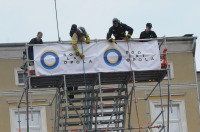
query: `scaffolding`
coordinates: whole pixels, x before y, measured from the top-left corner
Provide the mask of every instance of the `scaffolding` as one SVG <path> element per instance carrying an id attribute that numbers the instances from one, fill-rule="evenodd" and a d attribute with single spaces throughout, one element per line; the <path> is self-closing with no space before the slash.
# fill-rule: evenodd
<path id="1" fill-rule="evenodd" d="M 88 73 L 78 74 L 66 75 L 44 76 L 39 76 L 34 75 L 34 70 L 31 70 L 29 67 L 31 60 L 28 59 L 28 47 L 34 45 L 26 44 L 26 53 L 24 58 L 23 56 L 23 61 L 25 68 L 25 81 L 26 87 L 23 92 L 17 108 L 20 109 L 22 100 L 25 95 L 26 102 L 26 114 L 27 118 L 26 122 L 27 126 L 27 132 L 29 132 L 29 113 L 32 113 L 33 107 L 32 98 L 31 93 L 32 89 L 49 88 L 55 88 L 56 92 L 50 103 L 41 105 L 40 106 L 51 106 L 51 112 L 52 132 L 68 132 L 72 131 L 87 132 L 94 132 L 117 131 L 123 132 L 127 130 L 131 132 L 134 131 L 145 131 L 149 132 L 153 129 L 159 129 L 159 132 L 163 131 L 169 132 L 169 110 L 171 101 L 170 88 L 170 82 L 169 78 L 170 74 L 168 67 L 160 70 L 140 71 L 119 72 L 107 73 Z M 145 126 L 141 126 L 141 122 L 138 113 L 139 109 L 137 104 L 142 100 L 147 102 L 155 90 L 158 87 L 159 93 L 161 110 L 158 116 L 148 124 Z M 144 83 L 146 82 L 156 82 L 156 84 L 151 91 L 147 94 L 145 98 L 138 98 L 136 92 L 136 83 Z M 160 84 L 166 75 L 168 76 L 167 105 L 168 112 L 167 117 L 167 125 L 164 119 L 163 96 L 162 89 Z M 133 106 L 135 108 L 136 114 L 137 123 L 137 127 L 133 127 L 131 122 Z M 159 48 L 166 43 L 166 39 L 165 37 L 157 39 L 155 39 L 159 41 Z M 161 117 L 162 119 L 162 125 L 155 125 L 155 122 Z M 76 86 L 80 89 L 71 91 L 67 88 Z M 55 117 L 53 120 L 53 113 L 52 107 L 55 103 Z M 20 124 L 20 117 L 18 122 L 19 126 L 19 131 L 21 131 Z M 80 98 L 70 98 L 70 95 L 72 95 Z M 141 41 L 138 39 L 133 39 L 129 41 Z M 111 86 L 114 84 L 119 86 Z M 132 85 L 131 88 L 127 85 Z M 167 56 L 167 53 L 163 55 Z"/>

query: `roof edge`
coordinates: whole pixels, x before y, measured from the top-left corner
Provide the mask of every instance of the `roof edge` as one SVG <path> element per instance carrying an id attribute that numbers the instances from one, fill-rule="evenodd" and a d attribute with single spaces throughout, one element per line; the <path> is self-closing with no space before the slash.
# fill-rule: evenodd
<path id="1" fill-rule="evenodd" d="M 166 41 L 189 41 L 194 40 L 196 44 L 196 41 L 197 37 L 187 37 L 183 36 L 175 37 L 164 37 L 166 36 L 162 37 L 159 37 L 155 39 L 144 39 L 147 40 L 156 40 L 161 41 L 165 38 L 166 38 Z M 28 42 L 17 42 L 15 43 L 0 43 L 0 47 L 19 47 L 26 46 L 24 45 Z M 105 41 L 105 39 L 92 39 L 94 40 L 90 40 L 96 42 L 101 41 Z M 59 43 L 59 41 L 50 41 L 48 42 L 49 41 L 43 43 Z M 133 38 L 130 40 L 134 41 L 138 41 L 142 39 L 137 38 Z M 72 41 L 63 41 L 60 43 L 69 43 Z"/>

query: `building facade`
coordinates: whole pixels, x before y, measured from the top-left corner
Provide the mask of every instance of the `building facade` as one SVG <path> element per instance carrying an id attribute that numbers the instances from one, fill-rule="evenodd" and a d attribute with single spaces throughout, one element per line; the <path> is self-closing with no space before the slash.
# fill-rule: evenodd
<path id="1" fill-rule="evenodd" d="M 133 107 L 130 117 L 131 123 L 131 127 L 146 126 L 152 123 L 162 109 L 164 110 L 163 115 L 165 125 L 167 126 L 167 107 L 168 87 L 170 87 L 170 132 L 197 132 L 200 130 L 199 95 L 199 90 L 197 86 L 200 77 L 200 73 L 196 74 L 194 57 L 195 53 L 196 37 L 167 37 L 166 42 L 161 46 L 160 53 L 164 48 L 168 49 L 167 55 L 168 59 L 169 73 L 170 76 L 167 76 L 162 80 L 161 85 L 163 102 L 163 106 L 160 105 L 160 91 L 158 87 L 155 90 L 147 100 L 144 100 L 156 84 L 154 82 L 138 83 L 135 84 L 137 104 L 138 106 L 138 112 L 136 112 L 134 100 L 132 103 Z M 27 121 L 25 103 L 26 101 L 25 96 L 23 96 L 20 108 L 17 107 L 21 97 L 27 93 L 23 93 L 25 87 L 24 82 L 24 73 L 22 69 L 20 69 L 23 63 L 22 56 L 23 58 L 24 43 L 10 43 L 6 44 L 0 44 L 0 102 L 1 106 L 0 111 L 0 116 L 2 120 L 0 120 L 0 130 L 6 132 L 18 132 L 20 127 L 22 132 L 26 132 L 26 119 Z M 29 100 L 32 99 L 29 103 L 31 107 L 29 110 L 29 126 L 31 131 L 36 132 L 50 132 L 54 129 L 55 113 L 55 101 L 50 105 L 55 96 L 56 90 L 55 88 L 43 88 L 41 89 L 34 89 L 29 92 Z M 158 125 L 164 123 L 160 116 L 154 123 Z M 161 128 L 152 129 L 153 132 L 158 132 Z M 129 93 L 132 86 L 132 82 L 129 85 Z M 140 130 L 146 132 L 147 129 L 142 129 Z M 70 127 L 70 129 L 76 129 L 76 127 Z M 127 123 L 125 127 L 129 127 Z"/>

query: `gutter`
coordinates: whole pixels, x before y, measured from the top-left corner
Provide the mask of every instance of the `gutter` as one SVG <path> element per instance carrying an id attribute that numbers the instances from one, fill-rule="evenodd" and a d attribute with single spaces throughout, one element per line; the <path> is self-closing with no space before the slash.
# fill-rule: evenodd
<path id="1" fill-rule="evenodd" d="M 198 102 L 199 114 L 200 116 L 200 91 L 198 83 L 197 74 L 196 62 L 195 57 L 196 41 L 197 38 L 194 38 L 193 40 L 192 47 L 194 59 L 194 63 L 195 77 L 195 81 L 197 85 L 196 87 L 197 89 L 197 94 Z"/>
<path id="2" fill-rule="evenodd" d="M 181 36 L 179 37 L 166 37 L 166 41 L 182 41 L 186 40 L 190 41 L 193 40 L 193 41 L 197 39 L 197 37 L 185 37 Z M 20 47 L 25 46 L 27 42 L 21 42 L 16 43 L 0 43 L 0 47 Z M 44 42 L 44 44 L 47 43 L 71 43 L 71 41 L 60 41 L 62 42 L 54 41 L 50 41 L 48 42 Z M 159 38 L 145 39 L 142 40 L 158 40 L 160 43 L 163 39 L 163 37 L 157 37 Z M 101 41 L 107 41 L 104 39 L 94 39 L 90 41 L 96 42 Z M 142 39 L 135 38 L 131 38 L 130 41 L 139 41 Z"/>

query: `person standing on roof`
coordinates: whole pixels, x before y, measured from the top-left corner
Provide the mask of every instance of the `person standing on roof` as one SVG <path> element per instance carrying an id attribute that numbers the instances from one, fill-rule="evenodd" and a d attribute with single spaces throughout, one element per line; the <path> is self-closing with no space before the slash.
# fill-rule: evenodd
<path id="1" fill-rule="evenodd" d="M 84 54 L 81 53 L 78 48 L 77 43 L 80 42 L 86 42 L 88 45 L 90 42 L 90 38 L 86 31 L 84 27 L 78 27 L 78 29 L 76 24 L 74 24 L 71 26 L 70 35 L 72 40 L 71 41 L 72 45 L 77 56 L 80 56 L 81 60 L 82 59 L 85 57 Z"/>
<path id="2" fill-rule="evenodd" d="M 122 39 L 126 40 L 130 39 L 133 33 L 133 28 L 132 28 L 129 26 L 125 24 L 120 22 L 117 18 L 114 18 L 113 21 L 113 26 L 110 27 L 108 32 L 107 35 L 107 40 L 111 42 L 115 42 L 116 44 L 116 40 L 124 40 Z M 114 35 L 115 39 L 114 39 L 110 36 Z M 126 36 L 126 32 L 127 30 L 128 34 Z"/>
<path id="3" fill-rule="evenodd" d="M 42 39 L 43 33 L 42 32 L 38 32 L 37 35 L 38 36 L 30 40 L 29 44 L 43 44 L 43 40 Z M 30 60 L 34 60 L 33 47 L 34 46 L 29 46 L 28 49 L 28 56 Z"/>
<path id="4" fill-rule="evenodd" d="M 152 24 L 151 23 L 147 23 L 146 26 L 146 27 L 145 31 L 141 32 L 140 37 L 140 39 L 144 39 L 153 38 L 157 38 L 157 36 L 155 32 L 151 30 L 152 26 Z"/>

